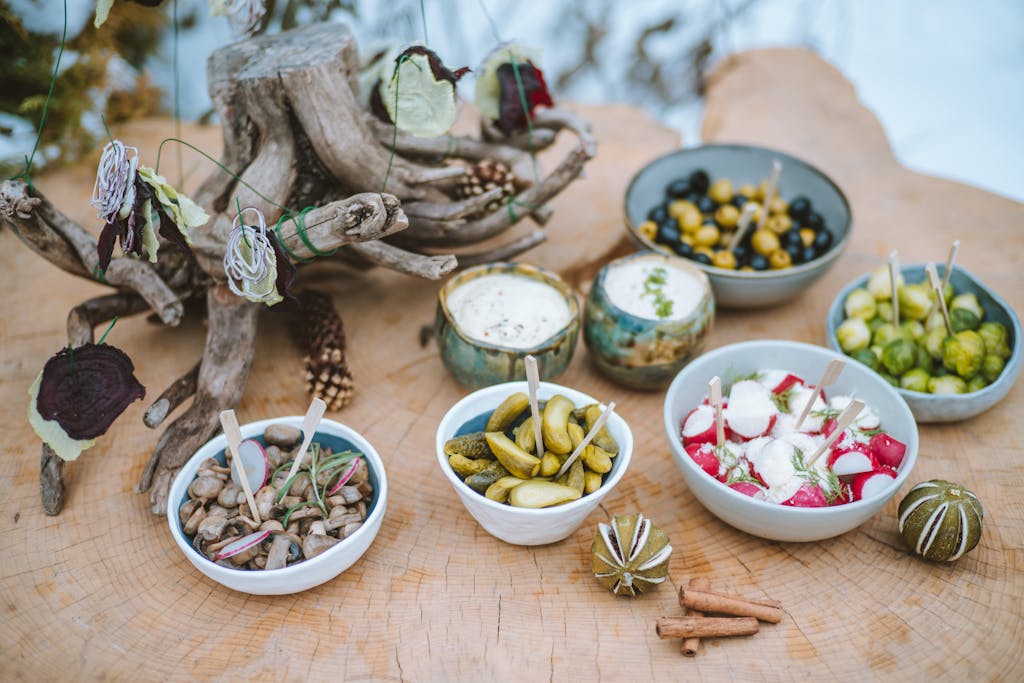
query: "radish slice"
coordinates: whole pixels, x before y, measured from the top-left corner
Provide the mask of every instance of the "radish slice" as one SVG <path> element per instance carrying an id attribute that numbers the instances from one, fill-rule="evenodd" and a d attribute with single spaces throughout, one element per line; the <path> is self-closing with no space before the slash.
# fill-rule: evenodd
<path id="1" fill-rule="evenodd" d="M 681 430 L 681 436 L 685 447 L 693 444 L 712 443 L 716 442 L 715 414 L 714 409 L 708 405 L 700 405 L 692 411 L 684 418 Z"/>
<path id="2" fill-rule="evenodd" d="M 216 560 L 226 559 L 245 551 L 262 542 L 270 536 L 271 530 L 264 530 L 255 532 L 230 543 L 223 547 L 219 553 L 215 556 Z"/>
<path id="3" fill-rule="evenodd" d="M 825 507 L 829 506 L 826 496 L 820 487 L 816 485 L 808 483 L 804 483 L 792 497 L 781 503 L 785 506 L 798 507 Z"/>
<path id="4" fill-rule="evenodd" d="M 870 472 L 863 473 L 855 477 L 851 485 L 853 500 L 859 500 L 877 495 L 890 485 L 897 475 L 895 471 L 888 467 L 884 466 L 880 467 Z"/>
<path id="5" fill-rule="evenodd" d="M 869 444 L 870 451 L 874 454 L 880 464 L 886 465 L 895 469 L 899 466 L 903 459 L 907 448 L 905 444 L 895 439 L 888 434 L 883 432 L 875 435 L 871 437 Z"/>
<path id="6" fill-rule="evenodd" d="M 250 489 L 254 493 L 265 485 L 270 473 L 270 465 L 262 445 L 257 441 L 250 438 L 241 442 L 238 447 L 238 455 L 249 483 Z M 239 479 L 236 469 L 232 466 L 231 473 L 232 482 L 242 487 L 242 483 Z"/>
<path id="7" fill-rule="evenodd" d="M 360 458 L 354 458 L 351 462 L 349 467 L 341 476 L 336 484 L 328 491 L 328 495 L 332 495 L 342 488 L 352 477 L 358 469 Z"/>
<path id="8" fill-rule="evenodd" d="M 708 443 L 697 444 L 693 443 L 684 448 L 694 461 L 700 468 L 713 477 L 717 477 L 720 469 L 720 462 L 714 451 L 713 447 Z"/>
<path id="9" fill-rule="evenodd" d="M 834 449 L 829 456 L 827 463 L 836 475 L 841 476 L 859 474 L 875 470 L 878 465 L 878 459 L 862 444 L 857 442 L 844 449 Z"/>
<path id="10" fill-rule="evenodd" d="M 787 374 L 784 379 L 777 384 L 771 391 L 776 394 L 781 394 L 791 387 L 798 384 L 803 384 L 803 380 L 797 376 L 792 374 Z"/>
<path id="11" fill-rule="evenodd" d="M 749 482 L 735 482 L 728 487 L 750 497 L 763 500 L 766 496 L 764 491 L 761 487 Z"/>
<path id="12" fill-rule="evenodd" d="M 736 382 L 730 393 L 729 404 L 724 411 L 726 422 L 734 434 L 747 440 L 767 434 L 773 426 L 777 413 L 769 390 L 758 382 L 750 380 Z"/>

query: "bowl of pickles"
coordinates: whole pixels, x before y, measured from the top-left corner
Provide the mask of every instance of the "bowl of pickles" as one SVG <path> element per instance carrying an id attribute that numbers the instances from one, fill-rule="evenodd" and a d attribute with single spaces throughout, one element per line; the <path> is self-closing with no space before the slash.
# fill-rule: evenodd
<path id="1" fill-rule="evenodd" d="M 572 534 L 622 478 L 630 462 L 634 438 L 625 420 L 589 395 L 557 384 L 540 381 L 537 394 L 540 428 L 535 428 L 526 381 L 497 384 L 471 393 L 452 406 L 441 421 L 436 434 L 436 449 L 439 465 L 466 508 L 488 533 L 513 545 L 541 545 L 557 542 Z M 539 432 L 542 448 L 536 447 Z"/>
<path id="2" fill-rule="evenodd" d="M 689 260 L 708 275 L 718 306 L 749 309 L 777 304 L 799 295 L 831 267 L 849 241 L 852 217 L 850 206 L 840 188 L 822 171 L 795 157 L 763 147 L 734 144 L 710 144 L 675 151 L 654 160 L 638 172 L 628 187 L 625 200 L 625 218 L 628 231 L 640 246 Z M 774 184 L 770 181 L 775 161 L 781 167 Z"/>
<path id="3" fill-rule="evenodd" d="M 944 267 L 939 263 L 936 274 L 947 280 L 943 290 L 944 314 L 934 290 L 928 283 L 925 265 L 903 265 L 898 271 L 896 300 L 899 320 L 895 322 L 891 277 L 885 264 L 848 284 L 833 301 L 827 317 L 827 344 L 870 367 L 898 390 L 919 423 L 951 422 L 971 418 L 991 408 L 1009 392 L 1021 369 L 1021 324 L 1009 304 L 972 274 L 956 265 L 948 278 L 944 278 Z"/>

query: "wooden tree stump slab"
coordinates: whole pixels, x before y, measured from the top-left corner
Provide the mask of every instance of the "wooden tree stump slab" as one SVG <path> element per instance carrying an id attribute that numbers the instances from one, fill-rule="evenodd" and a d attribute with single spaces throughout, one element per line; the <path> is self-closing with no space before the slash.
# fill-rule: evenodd
<path id="1" fill-rule="evenodd" d="M 5 295 L 0 306 L 0 399 L 5 407 L 0 504 L 0 678 L 6 680 L 147 679 L 252 678 L 366 680 L 792 680 L 1021 680 L 1024 676 L 1024 560 L 1023 441 L 1016 426 L 1024 406 L 1021 384 L 991 412 L 960 425 L 921 427 L 921 452 L 912 480 L 947 477 L 975 490 L 987 508 L 980 547 L 953 565 L 924 563 L 905 552 L 894 523 L 897 498 L 861 528 L 827 542 L 802 544 L 768 542 L 728 528 L 695 501 L 672 463 L 661 425 L 662 395 L 617 389 L 593 370 L 582 347 L 561 382 L 617 403 L 637 438 L 633 464 L 619 486 L 577 532 L 560 544 L 534 549 L 509 546 L 487 535 L 462 507 L 436 464 L 432 441 L 439 418 L 465 392 L 446 375 L 432 343 L 421 347 L 420 328 L 433 320 L 436 286 L 381 270 L 360 274 L 332 265 L 302 273 L 306 283 L 331 290 L 346 321 L 357 393 L 353 404 L 334 417 L 363 432 L 385 458 L 391 487 L 387 516 L 374 546 L 349 571 L 325 585 L 296 596 L 252 597 L 230 591 L 198 574 L 177 550 L 165 526 L 133 488 L 158 434 L 142 426 L 143 403 L 136 403 L 80 461 L 68 465 L 69 497 L 60 518 L 44 516 L 38 496 L 38 443 L 25 418 L 26 390 L 47 357 L 66 342 L 64 326 L 67 308 L 100 288 L 56 272 L 5 232 L 0 235 L 0 269 Z M 806 51 L 745 52 L 722 66 L 712 79 L 703 134 L 706 140 L 755 142 L 794 153 L 821 167 L 841 185 L 854 206 L 853 242 L 832 272 L 796 301 L 768 312 L 720 313 L 709 346 L 750 338 L 790 338 L 822 344 L 826 308 L 839 287 L 898 247 L 905 261 L 943 258 L 952 238 L 964 240 L 960 261 L 1024 312 L 1024 206 L 970 187 L 909 172 L 896 162 L 879 125 L 839 73 Z M 585 107 L 602 146 L 587 175 L 553 201 L 548 241 L 527 259 L 560 271 L 583 291 L 600 263 L 624 248 L 621 206 L 625 185 L 637 167 L 676 144 L 676 137 L 633 109 Z M 668 586 L 638 599 L 615 598 L 589 576 L 589 544 L 603 515 L 641 511 L 667 532 L 675 548 Z M 681 615 L 675 591 L 693 576 L 709 576 L 715 589 L 782 601 L 788 616 L 749 638 L 707 640 L 694 660 L 681 657 L 678 642 L 657 640 L 653 624 L 660 615 Z M 306 405 L 299 354 L 281 325 L 266 313 L 239 413 L 241 421 L 303 412 Z M 118 323 L 108 340 L 130 353 L 151 398 L 192 366 L 204 342 L 203 326 L 190 317 L 180 328 L 164 331 L 135 318 Z M 61 209 L 90 226 L 92 168 L 81 166 L 37 179 Z M 150 160 L 169 125 L 149 122 L 121 132 Z M 214 153 L 219 130 L 186 128 L 185 136 Z M 208 174 L 207 166 L 185 153 L 191 179 Z"/>

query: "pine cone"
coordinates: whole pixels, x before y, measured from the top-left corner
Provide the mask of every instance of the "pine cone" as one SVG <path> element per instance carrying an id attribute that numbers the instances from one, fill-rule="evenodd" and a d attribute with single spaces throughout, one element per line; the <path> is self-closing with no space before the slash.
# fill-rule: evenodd
<path id="1" fill-rule="evenodd" d="M 298 296 L 301 306 L 299 324 L 294 327 L 306 355 L 304 359 L 307 391 L 326 402 L 330 411 L 339 410 L 349 403 L 354 391 L 354 384 L 345 356 L 346 342 L 342 320 L 334 306 L 331 296 L 321 291 L 305 290 Z"/>
<path id="2" fill-rule="evenodd" d="M 490 213 L 498 209 L 508 198 L 516 193 L 518 180 L 514 173 L 502 162 L 485 159 L 468 168 L 465 176 L 456 187 L 456 195 L 459 200 L 482 194 L 495 188 L 502 188 L 501 199 L 490 202 L 480 214 Z"/>

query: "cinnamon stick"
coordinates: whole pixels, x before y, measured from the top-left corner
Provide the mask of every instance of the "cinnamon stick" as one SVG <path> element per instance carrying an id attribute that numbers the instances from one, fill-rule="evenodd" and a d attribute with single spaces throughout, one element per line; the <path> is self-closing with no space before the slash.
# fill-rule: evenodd
<path id="1" fill-rule="evenodd" d="M 750 600 L 739 596 L 732 596 L 714 592 L 697 590 L 681 587 L 679 593 L 680 605 L 686 608 L 706 612 L 726 614 L 736 616 L 753 617 L 761 621 L 772 623 L 779 623 L 785 614 L 778 604 L 767 604 L 763 601 Z"/>
<path id="2" fill-rule="evenodd" d="M 727 637 L 757 634 L 759 628 L 757 619 L 753 617 L 703 617 L 685 616 L 683 617 L 660 617 L 656 625 L 656 631 L 659 638 L 664 639 L 700 637 Z"/>
<path id="3" fill-rule="evenodd" d="M 693 657 L 698 653 L 701 638 L 694 636 L 683 639 L 681 646 L 681 651 L 684 656 Z M 710 582 L 707 578 L 699 577 L 690 578 L 689 585 L 690 590 L 709 591 L 711 586 Z M 702 617 L 703 613 L 693 609 L 687 608 L 685 612 L 685 616 Z"/>

